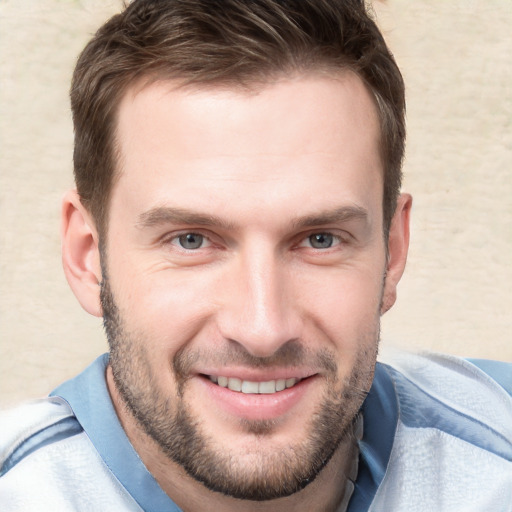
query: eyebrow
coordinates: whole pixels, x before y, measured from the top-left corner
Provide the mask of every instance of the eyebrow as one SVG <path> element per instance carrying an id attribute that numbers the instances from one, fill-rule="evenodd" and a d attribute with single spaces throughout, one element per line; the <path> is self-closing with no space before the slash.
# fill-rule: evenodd
<path id="1" fill-rule="evenodd" d="M 223 219 L 214 215 L 197 212 L 182 208 L 168 207 L 156 207 L 139 215 L 136 225 L 142 229 L 167 224 L 195 225 L 202 226 L 216 226 L 228 230 L 235 228 L 233 223 L 227 222 Z"/>
<path id="2" fill-rule="evenodd" d="M 209 226 L 213 226 L 227 230 L 234 230 L 236 225 L 217 216 L 181 208 L 169 207 L 155 207 L 139 215 L 136 226 L 141 229 L 167 224 Z M 337 224 L 355 220 L 368 221 L 368 211 L 362 207 L 354 205 L 355 206 L 345 206 L 332 210 L 321 211 L 317 213 L 295 218 L 291 222 L 292 227 L 296 229 L 333 224 Z"/>
<path id="3" fill-rule="evenodd" d="M 293 228 L 299 228 L 319 226 L 331 224 L 338 224 L 354 220 L 359 220 L 367 222 L 369 217 L 368 211 L 364 208 L 356 205 L 345 206 L 332 210 L 327 210 L 319 212 L 315 214 L 305 216 L 294 219 L 292 222 Z"/>

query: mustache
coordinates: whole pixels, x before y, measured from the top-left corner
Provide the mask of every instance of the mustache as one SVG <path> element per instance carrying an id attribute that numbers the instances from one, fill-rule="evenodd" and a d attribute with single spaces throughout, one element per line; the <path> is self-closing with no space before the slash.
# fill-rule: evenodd
<path id="1" fill-rule="evenodd" d="M 179 379 L 187 380 L 192 370 L 199 363 L 208 363 L 208 365 L 221 367 L 230 365 L 235 366 L 241 366 L 252 369 L 289 368 L 302 366 L 310 367 L 331 375 L 336 375 L 338 368 L 335 354 L 326 349 L 313 350 L 294 340 L 290 340 L 282 346 L 271 356 L 259 357 L 249 353 L 239 342 L 230 342 L 222 348 L 195 350 L 185 347 L 177 352 L 173 360 L 173 368 Z"/>

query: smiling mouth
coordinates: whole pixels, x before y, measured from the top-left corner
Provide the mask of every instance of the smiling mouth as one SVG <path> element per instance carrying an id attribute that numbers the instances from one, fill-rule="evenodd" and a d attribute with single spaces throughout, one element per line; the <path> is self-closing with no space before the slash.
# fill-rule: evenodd
<path id="1" fill-rule="evenodd" d="M 217 376 L 207 375 L 206 377 L 212 382 L 221 387 L 230 389 L 232 391 L 248 394 L 273 394 L 293 387 L 304 379 L 296 378 L 280 379 L 261 382 L 244 380 L 238 378 L 232 377 Z"/>

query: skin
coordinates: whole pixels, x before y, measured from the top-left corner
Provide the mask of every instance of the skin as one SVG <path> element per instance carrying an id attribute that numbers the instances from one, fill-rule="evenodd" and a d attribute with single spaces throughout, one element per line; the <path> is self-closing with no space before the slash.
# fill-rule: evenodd
<path id="1" fill-rule="evenodd" d="M 119 319 L 113 330 L 114 367 L 107 370 L 107 383 L 121 423 L 139 455 L 165 491 L 185 510 L 334 510 L 342 498 L 353 443 L 349 427 L 370 387 L 377 353 L 380 315 L 393 305 L 407 255 L 410 196 L 401 195 L 386 244 L 382 226 L 382 164 L 379 154 L 379 123 L 372 98 L 358 77 L 348 72 L 340 75 L 288 77 L 252 92 L 222 89 L 180 88 L 168 81 L 130 90 L 120 105 L 118 127 L 121 174 L 112 191 L 106 247 L 102 263 L 108 277 L 108 293 Z M 211 453 L 230 479 L 255 480 L 266 472 L 278 482 L 284 469 L 275 455 L 289 454 L 286 466 L 303 465 L 292 454 L 308 453 L 314 418 L 334 393 L 341 415 L 334 429 L 336 444 L 324 469 L 301 491 L 269 501 L 246 501 L 210 490 L 167 456 L 161 442 L 136 419 L 129 399 L 157 406 L 148 417 L 167 403 L 164 418 L 175 416 L 179 403 L 196 424 Z M 63 202 L 63 260 L 68 281 L 83 307 L 92 314 L 102 316 L 99 284 L 102 280 L 98 235 L 93 221 L 73 190 Z M 276 395 L 260 395 L 248 406 L 237 392 L 217 393 L 218 387 L 203 377 L 212 374 L 262 381 L 288 376 L 306 377 L 291 399 L 276 400 Z M 205 242 L 195 249 L 182 248 L 179 236 L 190 233 Z M 332 241 L 331 247 L 313 247 L 318 233 Z M 335 364 L 323 365 L 321 355 Z"/>

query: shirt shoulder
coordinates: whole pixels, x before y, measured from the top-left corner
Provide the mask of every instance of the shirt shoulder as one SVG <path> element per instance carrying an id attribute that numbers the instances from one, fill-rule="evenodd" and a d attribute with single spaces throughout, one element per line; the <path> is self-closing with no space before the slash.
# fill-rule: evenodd
<path id="1" fill-rule="evenodd" d="M 76 421 L 71 410 L 64 400 L 54 397 L 28 402 L 11 409 L 0 412 L 0 477 L 5 474 L 28 454 L 45 445 L 53 443 L 57 440 L 77 434 L 82 430 Z"/>
<path id="2" fill-rule="evenodd" d="M 490 364 L 485 368 L 466 360 L 452 356 L 428 353 L 418 355 L 393 352 L 383 358 L 395 389 L 398 403 L 398 421 L 392 450 L 385 476 L 370 510 L 455 512 L 461 510 L 485 510 L 491 512 L 511 511 L 512 495 L 512 398 L 507 389 L 506 376 L 511 367 L 506 363 Z"/>
<path id="3" fill-rule="evenodd" d="M 137 511 L 142 510 L 125 491 L 100 458 L 66 401 L 59 397 L 52 397 L 27 403 L 0 413 L 0 500 L 3 512 L 40 511 L 106 510 Z"/>
<path id="4" fill-rule="evenodd" d="M 476 360 L 468 360 L 450 355 L 426 352 L 417 354 L 395 351 L 389 351 L 384 358 L 384 362 L 388 364 L 388 371 L 392 377 L 401 404 L 400 411 L 400 419 L 409 424 L 428 426 L 458 430 L 456 426 L 467 421 L 484 426 L 498 433 L 505 439 L 512 443 L 512 365 L 504 362 Z M 420 411 L 429 411 L 431 414 L 419 416 Z"/>
<path id="5" fill-rule="evenodd" d="M 468 361 L 476 366 L 488 375 L 495 381 L 512 397 L 512 363 L 482 359 L 468 359 Z"/>

